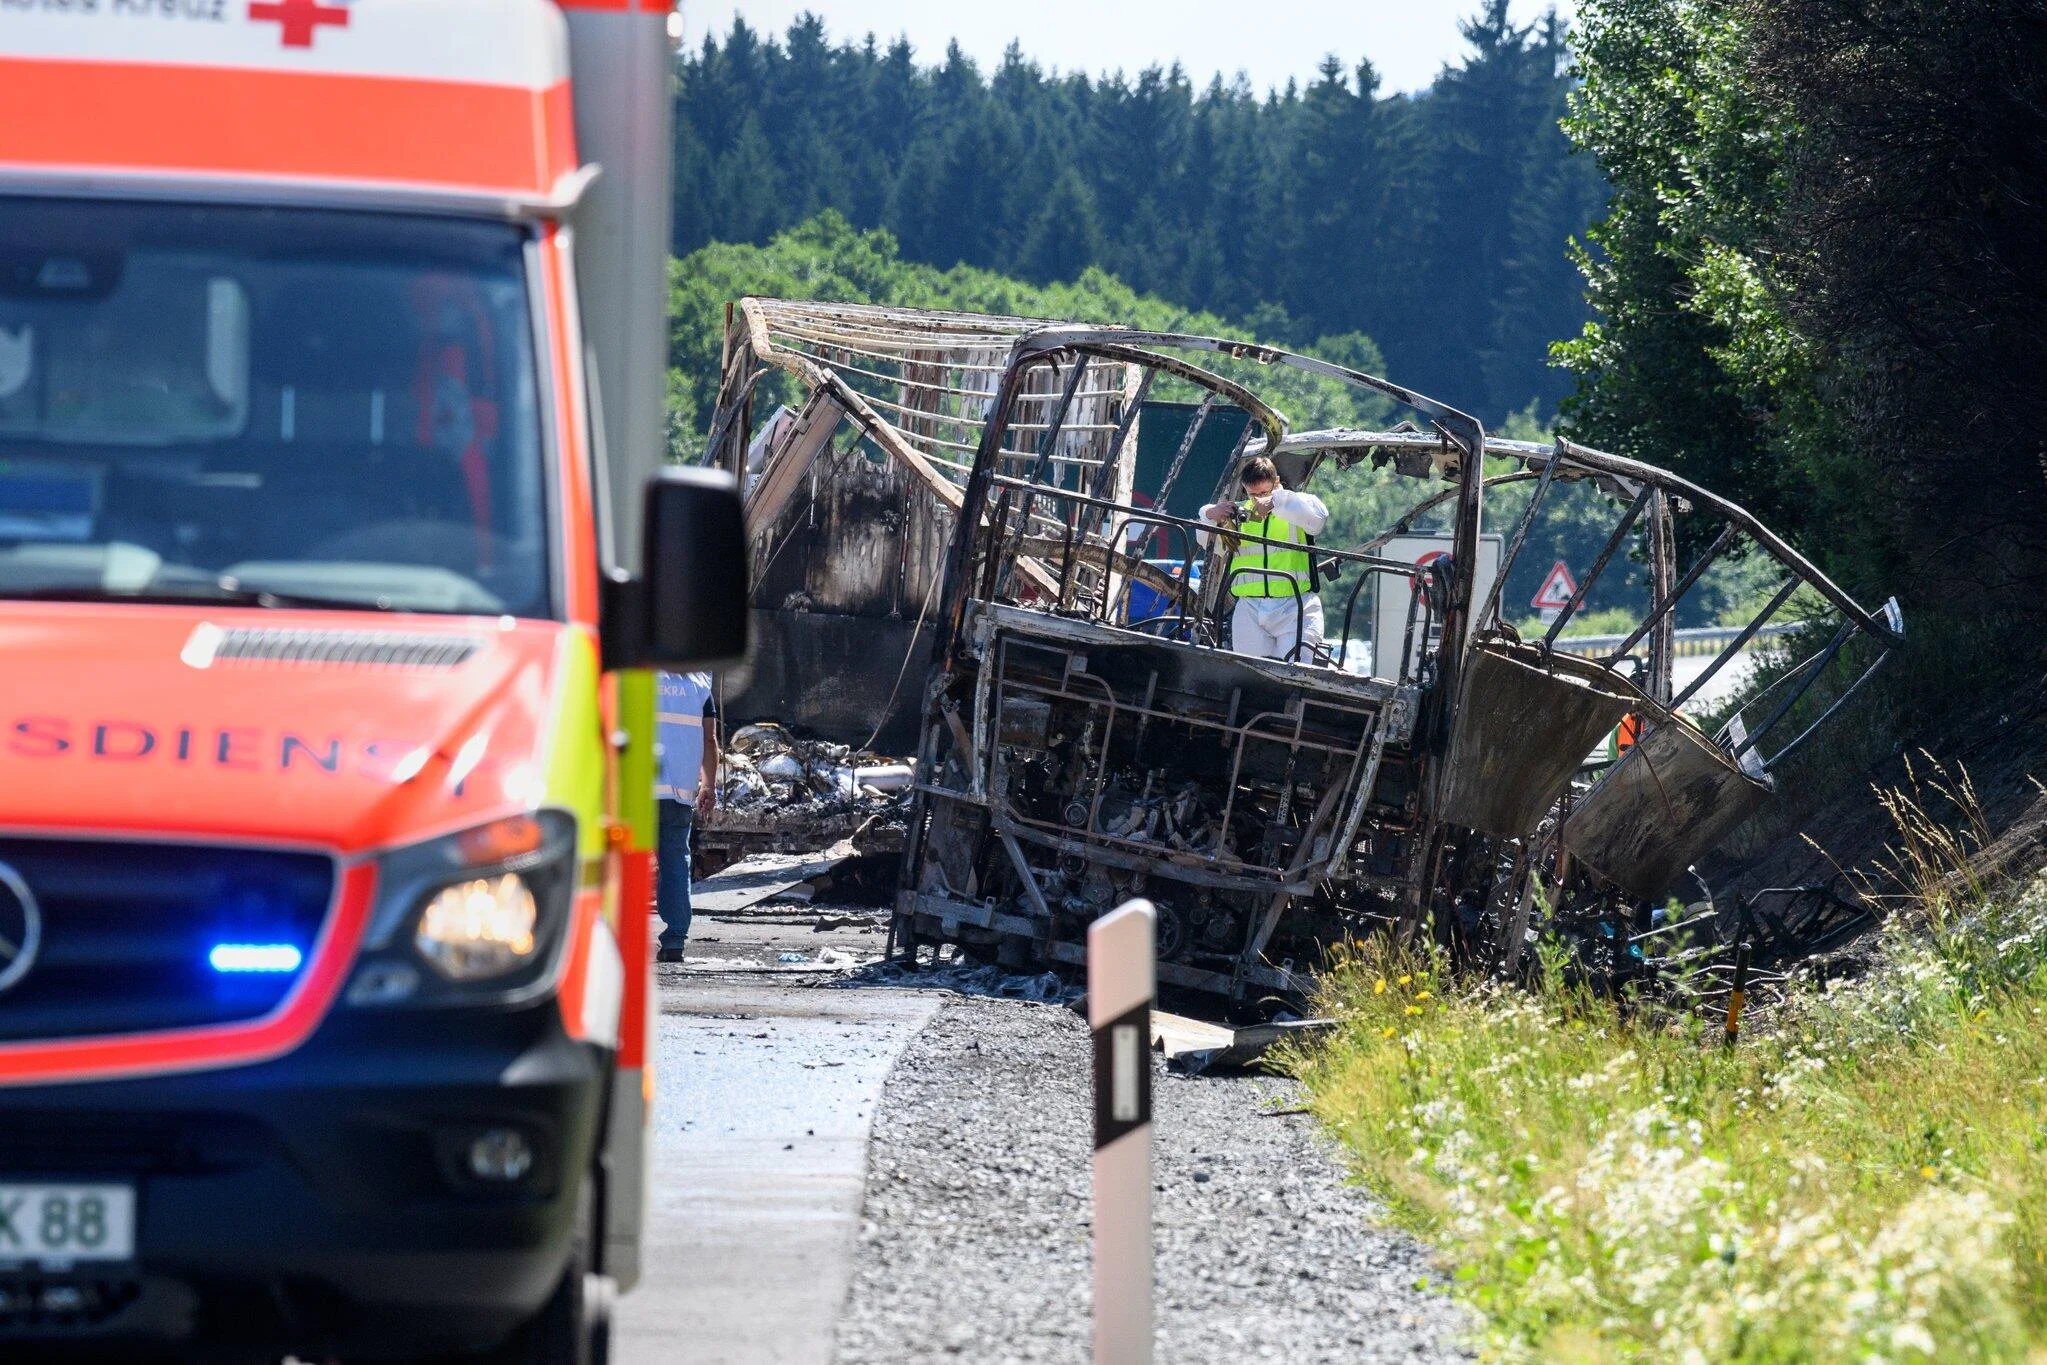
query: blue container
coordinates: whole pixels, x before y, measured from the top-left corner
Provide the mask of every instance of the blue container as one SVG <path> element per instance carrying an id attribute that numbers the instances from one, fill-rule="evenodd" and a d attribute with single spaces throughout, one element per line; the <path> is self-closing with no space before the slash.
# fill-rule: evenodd
<path id="1" fill-rule="evenodd" d="M 1122 623 L 1133 628 L 1164 635 L 1176 631 L 1179 620 L 1179 610 L 1168 597 L 1142 582 L 1132 582 L 1126 596 L 1126 608 Z M 1184 566 L 1180 560 L 1151 559 L 1144 561 L 1174 579 L 1181 578 Z M 1192 567 L 1192 585 L 1194 592 L 1199 593 L 1202 566 L 1197 562 Z"/>

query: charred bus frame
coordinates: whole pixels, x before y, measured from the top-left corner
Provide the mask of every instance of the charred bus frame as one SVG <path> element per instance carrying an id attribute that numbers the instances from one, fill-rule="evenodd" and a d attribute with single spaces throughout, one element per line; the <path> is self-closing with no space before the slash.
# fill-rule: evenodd
<path id="1" fill-rule="evenodd" d="M 1428 923 L 1471 964 L 1514 968 L 1542 873 L 1560 924 L 1594 906 L 1646 903 L 1769 796 L 1772 770 L 1855 695 L 1903 637 L 1894 602 L 1874 616 L 1743 509 L 1666 471 L 1563 441 L 1548 446 L 1488 439 L 1477 420 L 1394 384 L 1316 359 L 1227 339 L 1056 327 L 1017 342 L 963 500 L 988 512 L 953 539 L 892 947 L 904 955 L 931 941 L 961 941 L 1017 965 L 1082 961 L 1086 922 L 1126 894 L 1145 893 L 1161 906 L 1161 980 L 1234 997 L 1302 991 L 1307 970 L 1334 941 L 1390 925 L 1411 933 Z M 1217 491 L 1225 497 L 1244 458 L 1269 453 L 1298 487 L 1327 459 L 1396 461 L 1452 482 L 1395 522 L 1396 531 L 1448 503 L 1454 543 L 1448 569 L 1409 613 L 1432 648 L 1401 651 L 1392 678 L 1355 678 L 1315 660 L 1256 660 L 1228 652 L 1222 639 L 1229 546 L 1260 541 L 1062 480 L 1055 456 L 1063 408 L 1038 425 L 1037 458 L 1028 473 L 994 469 L 1014 395 L 1099 360 L 1137 368 L 1140 393 L 1165 374 L 1205 391 L 1196 420 L 1217 400 L 1243 407 L 1264 439 L 1240 446 Z M 1741 535 L 1788 571 L 1787 583 L 1706 672 L 1717 672 L 1803 583 L 1842 616 L 1830 645 L 1794 668 L 1763 725 L 1707 736 L 1676 710 L 1699 684 L 1673 695 L 1671 633 L 1676 607 Z M 1626 505 L 1572 601 L 1539 641 L 1522 641 L 1501 611 L 1501 590 L 1546 496 L 1558 481 L 1591 480 Z M 1284 418 L 1247 386 L 1188 359 L 1194 352 L 1305 370 L 1380 393 L 1427 421 L 1429 430 L 1288 432 Z M 1559 653 L 1555 641 L 1639 524 L 1647 527 L 1650 609 L 1622 647 L 1600 661 Z M 1819 717 L 1767 761 L 1749 757 L 1857 635 L 1876 641 L 1878 654 Z M 1476 601 L 1475 554 L 1487 489 L 1525 479 L 1537 482 L 1489 597 Z M 1589 788 L 1579 777 L 1585 751 L 1629 713 L 1644 721 L 1643 740 Z M 1383 535 L 1356 550 L 1319 548 L 1316 554 L 1373 576 L 1418 579 L 1417 567 L 1373 554 Z M 1674 515 L 1720 517 L 1721 531 L 1680 575 Z M 1132 529 L 1168 534 L 1180 549 L 1169 583 L 1127 549 Z M 1140 581 L 1170 607 L 1148 621 L 1128 617 L 1129 585 Z M 1646 639 L 1651 657 L 1639 687 L 1615 667 Z M 1012 566 L 1028 555 L 1052 580 L 1022 581 Z M 1486 457 L 1519 466 L 1487 480 Z"/>
<path id="2" fill-rule="evenodd" d="M 913 647 L 931 615 L 931 672 L 913 708 L 918 777 L 890 943 L 900 956 L 949 940 L 1021 967 L 1082 961 L 1088 921 L 1139 890 L 1161 905 L 1161 979 L 1238 999 L 1297 994 L 1331 943 L 1370 932 L 1436 933 L 1466 967 L 1515 970 L 1537 906 L 1623 969 L 1656 898 L 1770 798 L 1784 762 L 1857 696 L 1904 636 L 1895 601 L 1873 614 L 1742 508 L 1667 471 L 1578 445 L 1499 440 L 1468 415 L 1387 381 L 1317 359 L 1237 340 L 851 305 L 744 299 L 731 315 L 712 456 L 754 479 L 749 508 L 757 556 L 776 555 L 842 484 L 877 477 L 834 452 L 833 433 L 850 424 L 899 475 L 908 515 L 889 618 L 921 597 Z M 1378 641 L 1372 677 L 1338 668 L 1344 647 L 1290 660 L 1249 659 L 1226 648 L 1230 551 L 1260 538 L 1171 513 L 1164 504 L 1202 428 L 1228 406 L 1247 415 L 1215 491 L 1225 501 L 1246 458 L 1272 457 L 1289 487 L 1365 460 L 1443 484 L 1358 547 L 1316 547 L 1319 562 L 1356 572 L 1345 615 L 1368 580 L 1409 595 L 1402 649 Z M 1612 501 L 1611 531 L 1565 610 L 1525 641 L 1503 611 L 1503 588 L 1547 500 L 1586 482 Z M 1831 635 L 1711 735 L 1678 711 L 1803 589 L 1835 619 Z M 1718 562 L 1760 554 L 1785 578 L 1699 679 L 1675 687 L 1675 614 Z M 1254 377 L 1282 367 L 1384 396 L 1416 419 L 1391 431 L 1293 431 Z M 1595 659 L 1567 654 L 1558 643 L 1603 576 L 1636 559 L 1649 588 L 1643 618 L 1613 651 Z M 1199 399 L 1157 490 L 1134 487 L 1139 413 L 1159 383 L 1191 388 Z M 1489 594 L 1479 597 L 1476 554 L 1485 510 L 1508 485 L 1533 483 Z M 798 381 L 802 405 L 749 464 L 755 391 L 773 370 Z M 1452 554 L 1426 570 L 1380 554 L 1389 538 L 1447 515 Z M 1639 742 L 1603 772 L 1587 773 L 1586 752 L 1629 714 L 1641 721 Z M 914 654 L 882 660 L 909 702 Z M 844 556 L 825 544 L 812 576 L 830 584 Z M 798 621 L 814 607 L 756 601 Z"/>

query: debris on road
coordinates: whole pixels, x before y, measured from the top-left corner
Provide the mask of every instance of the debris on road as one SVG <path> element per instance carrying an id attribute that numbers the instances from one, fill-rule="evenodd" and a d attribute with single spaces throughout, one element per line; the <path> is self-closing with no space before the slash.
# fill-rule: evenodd
<path id="1" fill-rule="evenodd" d="M 1332 1018 L 1282 1020 L 1221 1030 L 1221 1038 L 1198 1041 L 1182 1036 L 1177 1039 L 1160 1038 L 1158 1048 L 1172 1070 L 1192 1075 L 1229 1073 L 1259 1067 L 1273 1047 L 1286 1039 L 1325 1034 L 1336 1026 Z"/>
<path id="2" fill-rule="evenodd" d="M 688 956 L 682 965 L 685 972 L 715 975 L 796 974 L 846 974 L 880 960 L 877 955 L 860 955 L 833 948 L 824 948 L 813 955 L 794 951 L 776 952 L 768 962 L 752 956 L 710 957 Z"/>
<path id="3" fill-rule="evenodd" d="M 961 955 L 939 965 L 922 965 L 899 959 L 883 959 L 841 983 L 850 987 L 879 986 L 946 991 L 962 995 L 1053 1005 L 1070 1006 L 1085 998 L 1083 987 L 1054 971 L 1031 974 L 1011 972 L 995 964 L 978 962 Z"/>
<path id="4" fill-rule="evenodd" d="M 1273 1046 L 1290 1037 L 1319 1035 L 1335 1027 L 1334 1019 L 1290 1019 L 1245 1026 L 1233 1027 L 1154 1009 L 1152 1013 L 1152 1048 L 1163 1056 L 1169 1068 L 1189 1075 L 1237 1071 L 1256 1066 Z"/>
<path id="5" fill-rule="evenodd" d="M 813 932 L 826 932 L 837 928 L 856 927 L 866 929 L 880 929 L 880 923 L 874 916 L 861 914 L 834 915 L 830 914 L 819 914 L 812 919 Z"/>
<path id="6" fill-rule="evenodd" d="M 799 738 L 776 723 L 743 725 L 730 736 L 723 751 L 720 773 L 720 802 L 734 811 L 820 807 L 822 811 L 858 810 L 867 814 L 887 805 L 912 784 L 912 770 L 907 763 L 884 760 L 870 753 L 854 751 L 849 745 Z"/>
<path id="7" fill-rule="evenodd" d="M 707 916 L 730 915 L 775 897 L 832 871 L 855 855 L 849 845 L 842 844 L 818 854 L 784 854 L 768 853 L 751 855 L 701 880 L 694 881 L 691 888 L 692 913 Z"/>
<path id="8" fill-rule="evenodd" d="M 1162 1054 L 1170 1064 L 1174 1058 L 1189 1052 L 1229 1047 L 1234 1040 L 1234 1030 L 1227 1026 L 1154 1008 L 1151 1014 L 1152 1048 Z"/>
<path id="9" fill-rule="evenodd" d="M 697 824 L 695 847 L 713 870 L 766 854 L 799 854 L 841 845 L 861 858 L 893 859 L 901 850 L 913 773 L 910 763 L 830 741 L 799 736 L 776 722 L 743 725 L 728 737 L 721 756 L 719 806 Z"/>
<path id="10" fill-rule="evenodd" d="M 694 918 L 702 931 L 691 934 L 680 973 L 695 976 L 739 976 L 786 975 L 808 986 L 824 985 L 879 964 L 886 945 L 883 912 L 820 897 L 820 903 L 798 904 L 758 897 L 800 868 L 777 870 L 758 866 L 770 860 L 763 857 L 748 880 L 757 883 L 742 889 L 730 886 L 714 904 L 726 907 L 711 913 L 698 904 Z M 727 879 L 720 877 L 697 883 L 698 891 Z M 731 909 L 731 900 L 751 901 Z"/>

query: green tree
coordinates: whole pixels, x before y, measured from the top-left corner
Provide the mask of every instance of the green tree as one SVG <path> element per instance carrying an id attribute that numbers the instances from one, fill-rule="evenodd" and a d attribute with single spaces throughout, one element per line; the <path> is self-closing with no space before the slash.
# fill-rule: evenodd
<path id="1" fill-rule="evenodd" d="M 2047 357 L 2047 12 L 2031 0 L 1917 0 L 1879 7 L 1851 0 L 1591 0 L 1580 10 L 1579 75 L 1566 128 L 1609 175 L 1613 196 L 1579 254 L 1596 319 L 1556 352 L 1580 382 L 1564 421 L 1582 439 L 1677 468 L 1758 511 L 1868 600 L 1899 594 L 1915 638 L 1888 684 L 1904 715 L 1925 716 L 1980 696 L 2038 658 L 2039 581 L 2047 574 L 2047 479 L 2042 476 L 2047 401 L 2038 380 Z"/>
<path id="2" fill-rule="evenodd" d="M 1257 94 L 1243 78 L 1194 87 L 1180 67 L 1150 66 L 1129 74 L 1048 73 L 1014 44 L 987 74 L 952 44 L 935 64 L 920 64 L 906 42 L 834 41 L 815 14 L 802 14 L 780 38 L 764 38 L 743 24 L 678 59 L 675 248 L 684 254 L 718 240 L 762 244 L 828 206 L 860 228 L 889 228 L 906 258 L 943 268 L 963 263 L 1044 282 L 1099 266 L 1139 291 L 1249 325 L 1265 304 L 1285 311 L 1293 341 L 1358 332 L 1379 339 L 1397 379 L 1494 420 L 1538 397 L 1550 412 L 1563 384 L 1547 361 L 1547 342 L 1578 329 L 1585 307 L 1565 245 L 1599 207 L 1599 175 L 1589 158 L 1573 157 L 1556 127 L 1567 87 L 1561 23 L 1509 24 L 1503 0 L 1484 0 L 1466 30 L 1471 52 L 1416 96 L 1383 94 L 1371 66 L 1330 56 L 1312 82 Z"/>
<path id="3" fill-rule="evenodd" d="M 1148 330 L 1188 332 L 1270 341 L 1218 317 L 1139 292 L 1101 269 L 1089 267 L 1071 279 L 1041 284 L 963 264 L 946 270 L 903 259 L 896 241 L 886 230 L 858 230 L 832 210 L 758 245 L 713 243 L 673 263 L 671 270 L 670 424 L 673 453 L 685 459 L 702 447 L 715 403 L 727 303 L 748 294 L 1128 324 Z M 1298 429 L 1381 424 L 1391 409 L 1385 401 L 1355 394 L 1351 387 L 1295 370 L 1220 360 L 1218 366 L 1244 374 Z M 1379 367 L 1377 348 L 1369 337 L 1348 334 L 1319 341 L 1311 350 L 1329 360 L 1372 371 Z M 1154 389 L 1160 397 L 1185 396 L 1169 380 Z"/>
<path id="4" fill-rule="evenodd" d="M 1612 187 L 1607 213 L 1577 253 L 1596 318 L 1555 352 L 1581 383 L 1565 409 L 1567 431 L 1583 440 L 1678 470 L 1704 485 L 1733 492 L 1769 521 L 1795 533 L 1808 525 L 1815 501 L 1805 453 L 1826 440 L 1824 415 L 1813 401 L 1810 350 L 1781 314 L 1775 263 L 1757 247 L 1775 214 L 1790 123 L 1744 76 L 1747 26 L 1726 0 L 1589 0 L 1580 17 L 1580 88 L 1572 95 L 1569 134 L 1597 158 Z"/>
<path id="5" fill-rule="evenodd" d="M 1017 264 L 1020 275 L 1042 284 L 1077 275 L 1100 256 L 1102 235 L 1092 191 L 1076 171 L 1069 169 L 1059 178 L 1027 230 Z"/>
<path id="6" fill-rule="evenodd" d="M 1950 695 L 1994 684 L 2001 664 L 2037 666 L 2041 582 L 2047 571 L 2047 398 L 2040 376 L 2047 371 L 2047 11 L 2035 0 L 1928 0 L 1877 7 L 1846 0 L 1790 0 L 1778 7 L 1744 0 L 1741 12 L 1751 34 L 1745 73 L 1752 88 L 1792 124 L 1762 255 L 1775 268 L 1731 280 L 1728 307 L 1784 318 L 1789 334 L 1812 342 L 1797 349 L 1777 345 L 1774 330 L 1734 336 L 1757 372 L 1808 374 L 1837 438 L 1805 462 L 1853 574 L 1903 591 L 1918 623 L 1948 637 L 1940 654 L 1970 661 L 1970 677 Z"/>

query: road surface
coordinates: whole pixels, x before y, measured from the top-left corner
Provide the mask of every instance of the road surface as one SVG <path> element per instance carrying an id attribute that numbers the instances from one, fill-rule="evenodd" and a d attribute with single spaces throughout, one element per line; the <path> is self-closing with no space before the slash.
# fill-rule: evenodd
<path id="1" fill-rule="evenodd" d="M 1757 650 L 1746 650 L 1728 663 L 1686 704 L 1685 711 L 1687 715 L 1709 712 L 1721 705 L 1747 683 L 1749 676 L 1764 656 Z M 1681 693 L 1712 664 L 1715 654 L 1682 656 L 1673 660 L 1673 685 L 1675 693 Z"/>
<path id="2" fill-rule="evenodd" d="M 631 1365 L 895 1365 L 926 1361 L 1085 1362 L 1088 1312 L 1086 1027 L 1066 1009 L 880 986 L 844 987 L 818 965 L 879 956 L 881 912 L 765 905 L 698 924 L 687 965 L 662 971 L 651 1215 L 645 1278 L 619 1305 L 614 1357 Z M 1426 1251 L 1388 1229 L 1280 1080 L 1171 1078 L 1159 1074 L 1161 1358 L 1194 1362 L 1273 1358 L 1300 1362 L 1455 1359 L 1462 1315 L 1433 1287 Z M 983 983 L 943 973 L 937 979 L 984 990 Z"/>
<path id="3" fill-rule="evenodd" d="M 821 1365 L 830 1359 L 834 1326 L 851 1276 L 864 1186 L 869 1129 L 889 1068 L 941 999 L 936 993 L 885 989 L 832 989 L 810 968 L 824 950 L 865 958 L 877 955 L 881 939 L 858 928 L 817 932 L 789 913 L 698 922 L 686 967 L 662 967 L 649 1231 L 642 1282 L 618 1307 L 613 1357 L 630 1365 Z"/>

